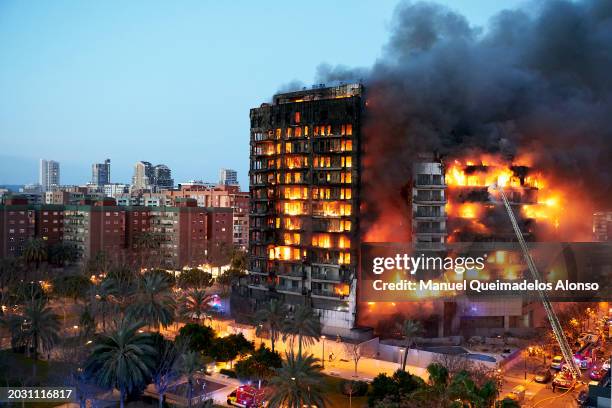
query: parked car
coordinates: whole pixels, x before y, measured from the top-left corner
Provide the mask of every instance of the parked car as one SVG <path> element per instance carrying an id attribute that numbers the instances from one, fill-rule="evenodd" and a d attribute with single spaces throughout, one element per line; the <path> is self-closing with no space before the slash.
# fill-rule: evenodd
<path id="1" fill-rule="evenodd" d="M 537 372 L 534 378 L 535 381 L 539 383 L 546 383 L 550 381 L 552 377 L 552 375 L 549 369 L 545 368 Z"/>
<path id="2" fill-rule="evenodd" d="M 558 356 L 554 356 L 551 363 L 550 368 L 557 370 L 561 370 L 564 363 L 564 360 L 562 356 L 556 355 Z"/>
<path id="3" fill-rule="evenodd" d="M 512 389 L 512 391 L 506 394 L 503 399 L 510 399 L 519 403 L 520 404 L 521 403 L 525 400 L 525 396 L 526 390 L 525 386 L 519 385 Z"/>
<path id="4" fill-rule="evenodd" d="M 589 377 L 593 380 L 598 381 L 602 379 L 607 373 L 608 370 L 607 370 L 602 367 L 596 367 L 590 372 Z"/>

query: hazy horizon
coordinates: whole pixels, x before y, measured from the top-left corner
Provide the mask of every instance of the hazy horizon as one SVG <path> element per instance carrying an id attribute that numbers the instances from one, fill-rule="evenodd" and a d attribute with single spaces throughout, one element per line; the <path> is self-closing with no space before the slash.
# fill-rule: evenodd
<path id="1" fill-rule="evenodd" d="M 26 184 L 37 182 L 39 159 L 44 158 L 61 162 L 61 184 L 83 184 L 91 179 L 91 164 L 111 158 L 111 181 L 130 183 L 134 162 L 142 160 L 169 165 L 176 183 L 192 179 L 215 182 L 221 167 L 237 169 L 242 189 L 248 189 L 249 109 L 258 106 L 287 84 L 311 86 L 319 64 L 369 67 L 378 57 L 388 38 L 388 25 L 398 1 L 385 0 L 374 3 L 365 1 L 329 3 L 320 1 L 292 5 L 282 2 L 129 2 L 82 3 L 66 1 L 38 2 L 3 1 L 0 6 L 0 47 L 5 63 L 0 66 L 0 138 L 3 148 L 0 154 L 0 184 Z M 491 16 L 505 7 L 511 7 L 521 2 L 511 0 L 502 6 L 486 1 L 440 1 L 465 15 L 472 24 L 484 25 Z"/>

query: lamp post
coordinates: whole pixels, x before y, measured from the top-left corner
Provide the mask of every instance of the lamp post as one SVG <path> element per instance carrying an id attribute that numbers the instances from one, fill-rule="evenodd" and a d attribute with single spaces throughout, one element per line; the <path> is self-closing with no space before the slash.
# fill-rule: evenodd
<path id="1" fill-rule="evenodd" d="M 322 360 L 321 358 L 322 363 L 322 367 L 324 370 L 325 366 L 325 348 L 324 350 L 326 336 L 325 335 L 321 335 L 322 343 Z"/>

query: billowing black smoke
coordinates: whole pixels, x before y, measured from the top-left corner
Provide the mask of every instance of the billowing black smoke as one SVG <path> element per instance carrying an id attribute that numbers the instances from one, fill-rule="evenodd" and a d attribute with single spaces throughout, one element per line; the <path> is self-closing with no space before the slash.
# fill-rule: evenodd
<path id="1" fill-rule="evenodd" d="M 443 156 L 456 154 L 464 149 L 476 149 L 503 154 L 510 159 L 517 153 L 534 152 L 538 168 L 547 170 L 554 178 L 575 184 L 575 189 L 582 192 L 593 208 L 612 208 L 612 0 L 587 0 L 578 2 L 552 1 L 541 3 L 538 10 L 507 10 L 496 15 L 485 30 L 471 26 L 463 16 L 436 4 L 404 2 L 396 9 L 390 38 L 384 50 L 384 56 L 369 69 L 354 70 L 324 65 L 319 69 L 317 82 L 364 80 L 367 91 L 367 107 L 364 134 L 364 186 L 366 222 L 406 211 L 406 201 L 401 193 L 410 177 L 412 159 L 421 152 L 434 152 Z M 377 238 L 387 240 L 402 240 L 406 236 L 394 235 L 398 228 L 390 228 L 393 232 Z"/>

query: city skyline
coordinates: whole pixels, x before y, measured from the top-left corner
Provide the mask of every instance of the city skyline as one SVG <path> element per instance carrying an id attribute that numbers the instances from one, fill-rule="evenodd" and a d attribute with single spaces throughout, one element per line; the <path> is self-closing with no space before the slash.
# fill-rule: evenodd
<path id="1" fill-rule="evenodd" d="M 62 183 L 81 184 L 90 178 L 92 164 L 107 156 L 113 159 L 113 180 L 126 182 L 130 180 L 134 162 L 143 159 L 165 163 L 175 171 L 175 180 L 216 180 L 218 168 L 227 167 L 238 170 L 240 185 L 247 186 L 248 154 L 248 109 L 281 89 L 309 86 L 316 82 L 317 68 L 322 64 L 369 67 L 379 56 L 388 34 L 388 26 L 397 0 L 378 2 L 374 9 L 367 3 L 307 4 L 297 14 L 286 8 L 245 4 L 237 14 L 234 5 L 192 3 L 148 5 L 145 14 L 138 5 L 77 5 L 61 2 L 33 5 L 5 1 L 0 7 L 0 35 L 7 39 L 0 49 L 13 63 L 0 66 L 0 85 L 4 91 L 0 103 L 0 142 L 4 147 L 0 157 L 0 184 L 28 184 L 36 181 L 40 157 L 51 157 L 62 163 Z M 500 6 L 484 1 L 442 1 L 453 8 L 461 10 L 473 24 L 482 26 L 497 11 L 523 2 L 513 1 Z M 291 39 L 275 36 L 278 31 L 294 31 L 310 41 L 298 44 L 304 55 L 312 56 L 297 64 L 291 58 L 268 61 L 276 51 L 295 46 Z M 325 30 L 310 30 L 308 21 L 323 10 L 331 22 Z M 255 28 L 261 38 L 275 37 L 276 41 L 255 41 L 239 55 L 231 51 L 248 39 Z M 360 24 L 339 24 L 343 21 L 367 21 L 368 30 L 362 30 Z M 43 70 L 39 58 L 45 61 Z M 210 61 L 224 61 L 217 65 Z"/>

